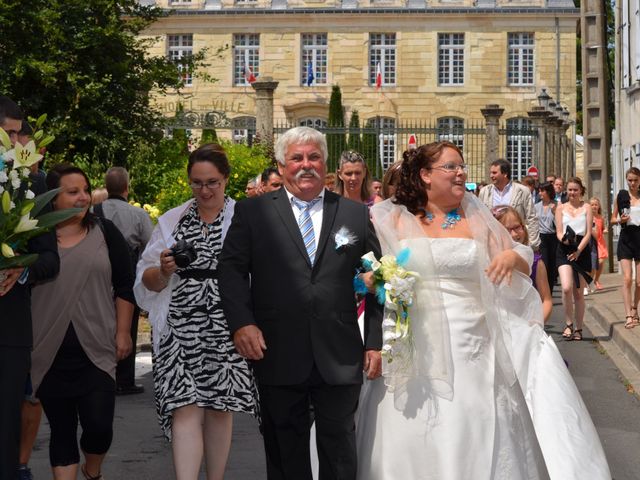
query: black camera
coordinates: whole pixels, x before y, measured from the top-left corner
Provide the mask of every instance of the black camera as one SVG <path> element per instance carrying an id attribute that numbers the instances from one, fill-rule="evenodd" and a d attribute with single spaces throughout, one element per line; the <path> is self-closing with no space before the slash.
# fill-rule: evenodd
<path id="1" fill-rule="evenodd" d="M 196 250 L 192 244 L 184 240 L 179 240 L 170 250 L 176 264 L 180 268 L 184 268 L 191 264 L 197 257 Z"/>

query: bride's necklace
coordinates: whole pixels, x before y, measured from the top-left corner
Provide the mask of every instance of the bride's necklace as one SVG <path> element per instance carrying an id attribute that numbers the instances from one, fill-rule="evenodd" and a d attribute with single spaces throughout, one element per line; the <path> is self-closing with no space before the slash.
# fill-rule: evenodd
<path id="1" fill-rule="evenodd" d="M 445 216 L 443 223 L 441 224 L 441 228 L 444 230 L 454 227 L 456 223 L 457 223 L 462 219 L 456 208 L 454 209 L 448 212 Z M 431 223 L 435 218 L 432 212 L 425 211 L 425 216 Z"/>

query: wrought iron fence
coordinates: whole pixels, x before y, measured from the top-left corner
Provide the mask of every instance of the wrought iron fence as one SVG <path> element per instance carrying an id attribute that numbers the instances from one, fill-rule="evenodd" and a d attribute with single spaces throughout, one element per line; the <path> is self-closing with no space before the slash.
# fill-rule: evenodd
<path id="1" fill-rule="evenodd" d="M 480 181 L 485 178 L 485 142 L 486 132 L 483 123 L 471 123 L 461 128 L 437 126 L 423 121 L 389 122 L 382 118 L 376 118 L 356 127 L 335 127 L 317 126 L 318 130 L 327 135 L 327 144 L 329 148 L 328 171 L 335 171 L 342 151 L 347 149 L 358 150 L 365 158 L 372 176 L 381 178 L 387 168 L 397 161 L 402 159 L 402 153 L 409 148 L 409 140 L 413 135 L 417 145 L 443 140 L 448 140 L 456 144 L 464 153 L 465 161 L 469 166 L 469 182 Z M 281 134 L 296 125 L 280 124 L 274 128 L 274 140 Z"/>

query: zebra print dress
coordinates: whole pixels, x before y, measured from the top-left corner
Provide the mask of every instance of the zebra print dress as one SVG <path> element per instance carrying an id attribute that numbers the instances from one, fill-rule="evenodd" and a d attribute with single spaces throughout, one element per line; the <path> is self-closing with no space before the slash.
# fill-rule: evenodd
<path id="1" fill-rule="evenodd" d="M 192 404 L 221 411 L 244 412 L 258 416 L 257 391 L 253 375 L 245 359 L 238 354 L 230 337 L 228 325 L 221 309 L 217 278 L 194 279 L 182 277 L 172 293 L 166 327 L 153 367 L 155 401 L 161 427 L 167 439 L 171 441 L 172 411 L 180 407 Z M 176 241 L 183 239 L 195 245 L 197 258 L 187 269 L 216 270 L 222 243 L 223 209 L 212 224 L 204 223 L 199 216 L 195 201 L 173 230 L 173 235 Z"/>

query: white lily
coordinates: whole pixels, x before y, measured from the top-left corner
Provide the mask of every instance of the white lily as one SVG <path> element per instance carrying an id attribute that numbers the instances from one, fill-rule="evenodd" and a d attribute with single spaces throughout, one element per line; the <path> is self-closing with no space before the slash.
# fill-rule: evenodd
<path id="1" fill-rule="evenodd" d="M 13 250 L 8 244 L 4 243 L 2 243 L 0 247 L 0 250 L 2 254 L 5 258 L 11 258 L 15 256 L 15 254 Z"/>
<path id="2" fill-rule="evenodd" d="M 381 264 L 375 257 L 375 255 L 371 251 L 361 257 L 361 259 L 370 262 L 372 271 L 375 272 L 380 268 Z"/>
<path id="3" fill-rule="evenodd" d="M 29 167 L 39 162 L 44 156 L 36 152 L 35 142 L 32 140 L 23 146 L 20 142 L 16 142 L 14 149 L 6 153 L 5 157 L 6 161 L 13 160 L 14 163 L 13 168 L 15 169 L 19 167 Z"/>
<path id="4" fill-rule="evenodd" d="M 31 219 L 28 213 L 25 215 L 21 216 L 19 222 L 14 231 L 14 233 L 18 233 L 25 232 L 35 229 L 38 223 L 38 219 Z"/>
<path id="5" fill-rule="evenodd" d="M 9 136 L 4 129 L 0 128 L 0 144 L 6 148 L 8 151 L 12 147 L 10 138 Z"/>

